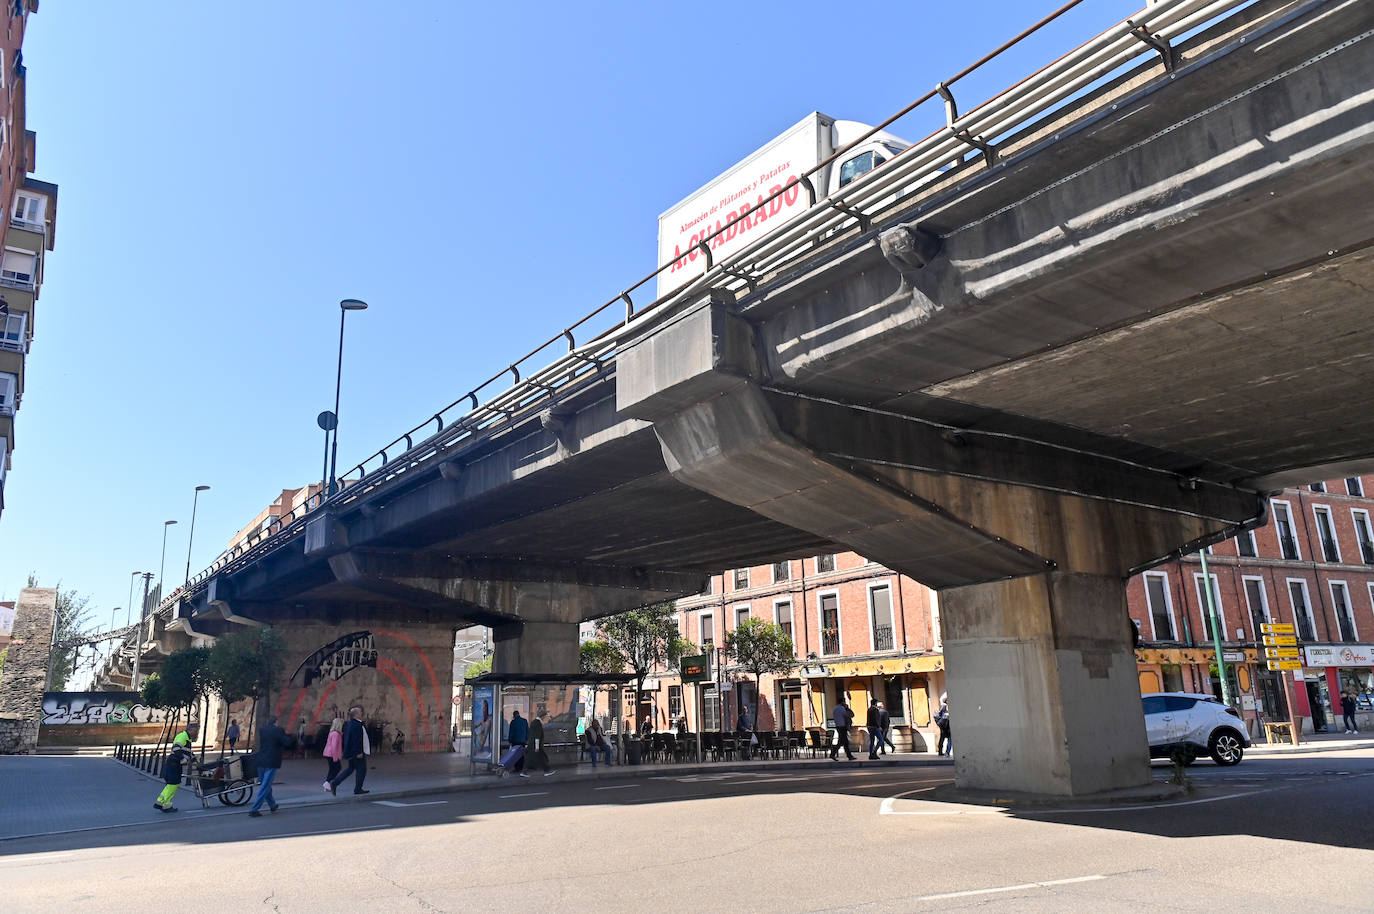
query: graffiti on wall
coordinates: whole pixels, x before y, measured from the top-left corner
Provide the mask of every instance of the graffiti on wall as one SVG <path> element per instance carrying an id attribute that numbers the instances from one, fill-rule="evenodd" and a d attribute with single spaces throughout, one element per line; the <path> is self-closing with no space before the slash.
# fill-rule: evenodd
<path id="1" fill-rule="evenodd" d="M 163 723 L 167 712 L 147 706 L 136 692 L 49 692 L 44 694 L 42 725 L 129 724 Z"/>
<path id="2" fill-rule="evenodd" d="M 324 646 L 304 660 L 291 677 L 290 684 L 308 688 L 314 681 L 337 680 L 358 667 L 377 668 L 378 653 L 372 631 L 360 631 L 347 634 Z"/>

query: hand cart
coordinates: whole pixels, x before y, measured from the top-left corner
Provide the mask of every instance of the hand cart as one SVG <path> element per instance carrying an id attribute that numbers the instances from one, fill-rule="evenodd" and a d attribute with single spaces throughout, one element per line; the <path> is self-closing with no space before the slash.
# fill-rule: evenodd
<path id="1" fill-rule="evenodd" d="M 191 761 L 192 772 L 186 776 L 203 808 L 209 807 L 211 799 L 217 799 L 224 805 L 234 807 L 248 803 L 258 782 L 256 767 L 250 755 L 232 755 L 203 765 Z"/>

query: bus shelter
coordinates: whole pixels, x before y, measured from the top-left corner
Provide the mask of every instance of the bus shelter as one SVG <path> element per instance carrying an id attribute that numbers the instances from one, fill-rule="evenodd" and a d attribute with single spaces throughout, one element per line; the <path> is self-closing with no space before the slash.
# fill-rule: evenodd
<path id="1" fill-rule="evenodd" d="M 472 774 L 494 772 L 509 744 L 508 735 L 512 712 L 518 710 L 525 719 L 538 715 L 544 726 L 545 749 L 553 766 L 576 764 L 581 754 L 581 736 L 593 715 L 599 720 L 605 733 L 615 736 L 632 727 L 634 722 L 626 720 L 622 696 L 625 686 L 634 680 L 629 674 L 602 675 L 580 674 L 518 674 L 488 673 L 466 681 L 464 698 L 472 712 L 472 730 L 470 738 L 470 770 Z M 622 740 L 614 739 L 619 754 Z"/>

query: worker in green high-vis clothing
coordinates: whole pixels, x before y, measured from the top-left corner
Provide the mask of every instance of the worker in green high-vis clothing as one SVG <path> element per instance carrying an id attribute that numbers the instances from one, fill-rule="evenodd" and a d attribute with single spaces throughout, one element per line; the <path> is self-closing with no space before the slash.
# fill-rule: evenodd
<path id="1" fill-rule="evenodd" d="M 163 770 L 163 779 L 166 785 L 155 801 L 154 808 L 164 812 L 175 812 L 179 810 L 171 803 L 181 783 L 184 765 L 195 758 L 191 748 L 199 732 L 199 723 L 188 723 L 187 727 L 173 739 L 171 749 L 164 763 Z"/>

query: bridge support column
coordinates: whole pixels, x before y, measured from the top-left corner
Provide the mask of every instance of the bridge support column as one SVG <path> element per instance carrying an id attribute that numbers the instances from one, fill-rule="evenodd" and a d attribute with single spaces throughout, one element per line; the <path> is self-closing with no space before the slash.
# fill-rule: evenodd
<path id="1" fill-rule="evenodd" d="M 495 650 L 493 660 L 493 671 L 499 673 L 535 672 L 540 673 L 576 673 L 579 669 L 579 624 L 575 622 L 525 622 L 494 626 L 493 631 Z"/>
<path id="2" fill-rule="evenodd" d="M 940 592 L 952 736 L 957 762 L 957 783 L 961 788 L 1010 790 L 1053 795 L 1080 795 L 1149 783 L 1150 778 L 1135 659 L 1125 623 L 1125 581 L 1106 575 L 1053 572 L 946 589 Z"/>

